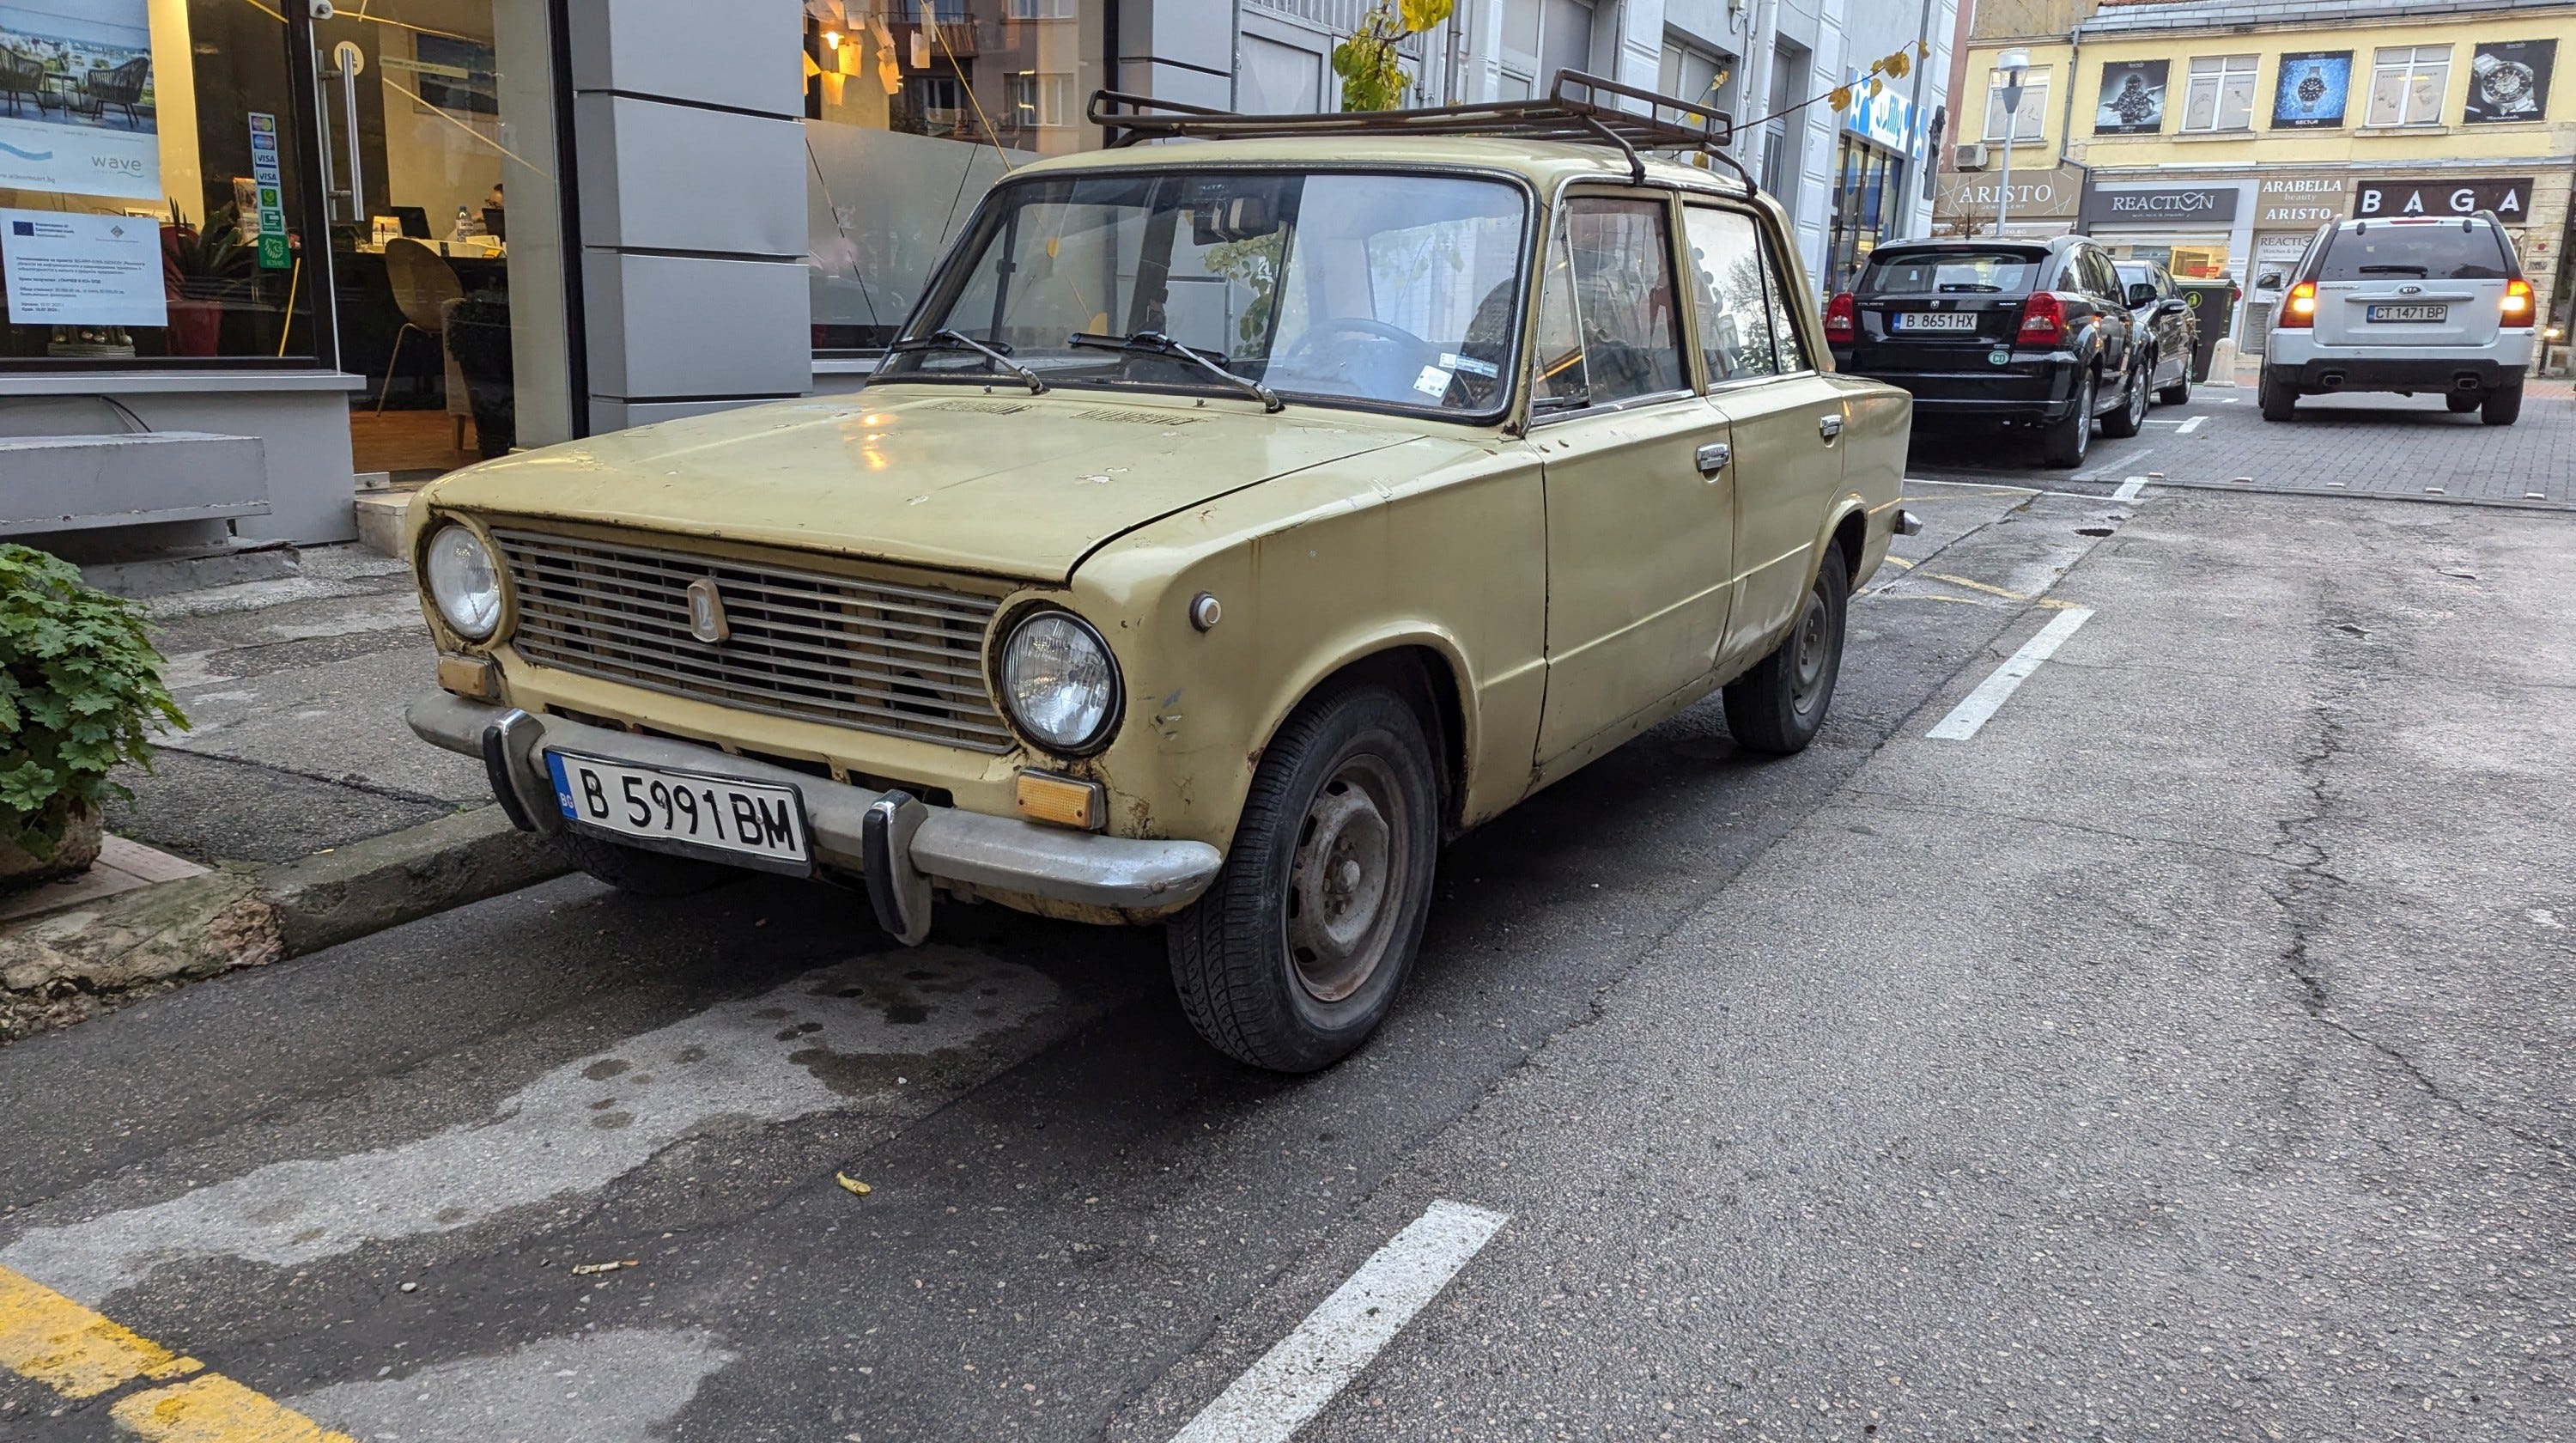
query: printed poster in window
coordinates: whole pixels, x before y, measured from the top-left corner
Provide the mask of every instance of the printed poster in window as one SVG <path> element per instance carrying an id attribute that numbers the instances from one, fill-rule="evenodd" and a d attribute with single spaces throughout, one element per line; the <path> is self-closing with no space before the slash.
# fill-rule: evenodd
<path id="1" fill-rule="evenodd" d="M 2273 128 L 2339 128 L 2344 124 L 2352 69 L 2352 51 L 2289 53 L 2281 57 L 2273 116 Z"/>
<path id="2" fill-rule="evenodd" d="M 0 60 L 14 89 L 0 112 L 0 188 L 162 202 L 151 37 L 146 0 L 28 0 L 28 4 L 0 0 Z"/>
<path id="3" fill-rule="evenodd" d="M 2165 114 L 2169 63 L 2166 59 L 2105 63 L 2094 134 L 2152 134 L 2161 131 Z"/>
<path id="4" fill-rule="evenodd" d="M 2463 120 L 2470 124 L 2542 120 L 2545 114 L 2554 60 L 2555 40 L 2531 40 L 2508 42 L 2480 42 L 2474 46 Z"/>

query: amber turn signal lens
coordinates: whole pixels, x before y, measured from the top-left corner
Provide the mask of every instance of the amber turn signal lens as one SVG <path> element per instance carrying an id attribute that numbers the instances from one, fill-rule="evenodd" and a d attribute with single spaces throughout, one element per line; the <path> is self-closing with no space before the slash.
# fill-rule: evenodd
<path id="1" fill-rule="evenodd" d="M 1105 793 L 1100 784 L 1032 772 L 1022 772 L 1017 779 L 1017 804 L 1021 813 L 1032 820 L 1084 830 L 1098 830 L 1105 822 Z"/>
<path id="2" fill-rule="evenodd" d="M 489 658 L 440 655 L 437 665 L 437 682 L 442 690 L 461 696 L 489 702 L 500 700 L 500 675 L 498 665 Z"/>
<path id="3" fill-rule="evenodd" d="M 2502 312 L 2505 317 L 2528 319 L 2532 304 L 2532 288 L 2527 281 L 2519 279 L 2508 280 L 2507 288 L 2502 303 Z"/>

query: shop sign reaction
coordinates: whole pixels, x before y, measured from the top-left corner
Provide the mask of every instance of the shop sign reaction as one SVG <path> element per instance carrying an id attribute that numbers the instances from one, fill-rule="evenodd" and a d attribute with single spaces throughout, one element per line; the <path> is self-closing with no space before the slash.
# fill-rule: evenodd
<path id="1" fill-rule="evenodd" d="M 2258 182 L 2258 228 L 2291 227 L 2311 227 L 2342 218 L 2350 189 L 2347 175 L 2298 174 L 2266 176 Z"/>
<path id="2" fill-rule="evenodd" d="M 274 114 L 252 112 L 248 116 L 256 216 L 255 245 L 259 269 L 286 269 L 291 265 L 287 227 L 283 211 L 277 123 Z"/>
<path id="3" fill-rule="evenodd" d="M 168 324 L 160 225 L 152 218 L 53 211 L 0 209 L 0 279 L 5 279 L 11 324 L 159 327 Z"/>
<path id="4" fill-rule="evenodd" d="M 140 90 L 134 105 L 99 104 L 93 113 L 70 104 L 50 88 L 27 104 L 28 90 L 15 95 L 0 119 L 0 188 L 162 202 L 157 116 L 151 86 L 152 49 L 147 0 L 86 0 L 70 13 L 0 4 L 0 47 L 48 72 L 39 85 L 61 85 L 65 76 L 129 78 Z M 48 98 L 59 106 L 48 113 Z"/>
<path id="5" fill-rule="evenodd" d="M 2080 217 L 2088 224 L 2158 224 L 2233 223 L 2240 194 L 2235 186 L 2215 187 L 2158 187 L 2114 190 L 2096 189 L 2084 193 Z"/>
<path id="6" fill-rule="evenodd" d="M 2365 180 L 2356 183 L 2352 216 L 2357 219 L 2434 216 L 2463 216 L 2490 209 L 2505 225 L 2524 225 L 2528 220 L 2533 177 L 2506 178 Z"/>

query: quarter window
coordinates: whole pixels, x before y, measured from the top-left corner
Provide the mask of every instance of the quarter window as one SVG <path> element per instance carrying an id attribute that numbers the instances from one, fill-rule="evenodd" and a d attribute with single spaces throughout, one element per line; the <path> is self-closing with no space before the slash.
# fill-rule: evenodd
<path id="1" fill-rule="evenodd" d="M 2237 131 L 2251 129 L 2258 57 L 2252 55 L 2193 58 L 2190 63 L 2182 129 L 2186 132 Z"/>
<path id="2" fill-rule="evenodd" d="M 2370 126 L 2430 125 L 2439 123 L 2450 69 L 2450 47 L 2444 46 L 2384 47 L 2375 53 L 2367 120 Z"/>
<path id="3" fill-rule="evenodd" d="M 1535 405 L 1541 412 L 1574 410 L 1684 389 L 1687 383 L 1677 332 L 1665 206 L 1659 202 L 1578 197 L 1568 203 L 1553 231 L 1543 282 Z"/>

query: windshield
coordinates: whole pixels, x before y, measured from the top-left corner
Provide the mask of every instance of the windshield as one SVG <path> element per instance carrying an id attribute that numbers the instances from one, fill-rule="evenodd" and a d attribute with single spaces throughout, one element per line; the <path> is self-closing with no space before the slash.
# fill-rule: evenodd
<path id="1" fill-rule="evenodd" d="M 1899 253 L 1874 258 L 1857 285 L 1861 296 L 1917 296 L 1951 294 L 2019 294 L 2031 288 L 2040 259 L 2036 254 L 2021 252 L 1977 252 L 1945 251 Z"/>
<path id="2" fill-rule="evenodd" d="M 1050 178 L 1002 185 L 943 274 L 931 302 L 879 374 L 888 378 L 960 376 L 1009 384 L 1025 379 L 958 338 L 995 350 L 1046 384 L 1224 393 L 1234 390 L 1204 364 L 1155 346 L 1161 336 L 1286 399 L 1472 414 L 1498 410 L 1505 399 L 1518 322 L 1527 210 L 1520 189 L 1495 180 L 1414 175 L 1207 171 Z"/>

